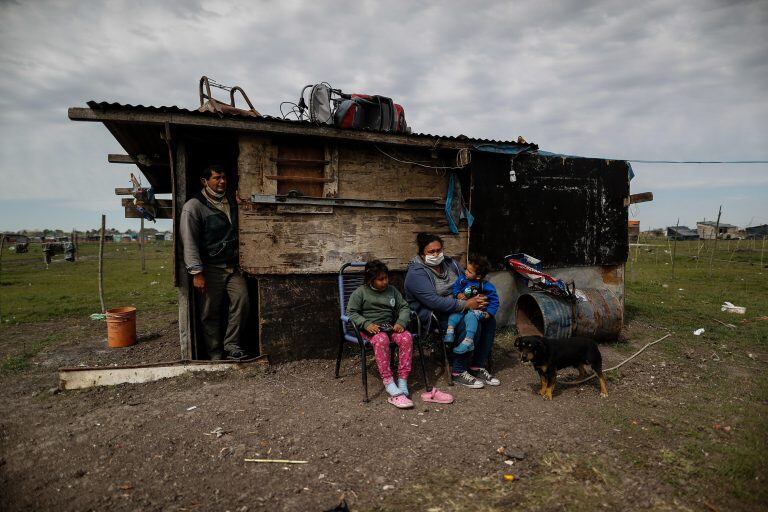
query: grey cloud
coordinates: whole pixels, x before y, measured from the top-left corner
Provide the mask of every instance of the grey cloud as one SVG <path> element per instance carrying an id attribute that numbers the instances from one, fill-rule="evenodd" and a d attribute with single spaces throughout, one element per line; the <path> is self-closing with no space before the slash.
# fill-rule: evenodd
<path id="1" fill-rule="evenodd" d="M 766 85 L 768 81 L 768 8 L 766 2 L 670 2 L 659 0 L 647 2 L 339 2 L 106 2 L 38 2 L 1 4 L 0 101 L 0 176 L 24 165 L 33 186 L 0 190 L 0 197 L 78 197 L 77 179 L 100 180 L 95 195 L 121 184 L 122 175 L 105 165 L 105 153 L 121 150 L 102 127 L 72 123 L 66 119 L 66 108 L 93 99 L 138 104 L 196 106 L 198 77 L 204 73 L 226 83 L 242 85 L 260 112 L 277 114 L 280 101 L 295 101 L 303 84 L 325 80 L 350 92 L 374 92 L 392 96 L 404 105 L 410 123 L 417 132 L 510 139 L 522 134 L 549 150 L 610 157 L 739 159 L 768 156 Z M 737 183 L 759 183 L 748 173 Z M 683 172 L 693 187 L 700 182 Z"/>

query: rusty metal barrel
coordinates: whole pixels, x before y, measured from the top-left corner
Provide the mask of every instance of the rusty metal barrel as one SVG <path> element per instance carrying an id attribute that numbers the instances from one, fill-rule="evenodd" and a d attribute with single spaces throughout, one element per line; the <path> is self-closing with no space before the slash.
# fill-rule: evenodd
<path id="1" fill-rule="evenodd" d="M 516 327 L 521 336 L 536 335 L 551 338 L 567 338 L 571 336 L 573 315 L 570 303 L 544 292 L 532 292 L 521 295 L 518 299 L 515 306 Z"/>
<path id="2" fill-rule="evenodd" d="M 515 306 L 516 327 L 520 335 L 537 335 L 552 338 L 568 338 L 572 336 L 583 336 L 601 341 L 616 340 L 623 325 L 623 306 L 618 297 L 609 289 L 578 289 L 585 299 L 573 302 L 562 299 L 540 291 L 522 294 L 518 299 Z"/>
<path id="3" fill-rule="evenodd" d="M 616 340 L 623 326 L 623 308 L 621 300 L 611 291 L 607 289 L 583 289 L 579 291 L 585 296 L 587 300 L 576 302 L 573 306 L 573 336 L 582 336 L 601 341 Z"/>

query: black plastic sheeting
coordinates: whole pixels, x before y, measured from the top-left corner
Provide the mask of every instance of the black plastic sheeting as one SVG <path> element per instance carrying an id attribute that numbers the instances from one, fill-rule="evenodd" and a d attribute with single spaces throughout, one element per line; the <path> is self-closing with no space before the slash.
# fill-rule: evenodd
<path id="1" fill-rule="evenodd" d="M 497 268 L 501 268 L 504 255 L 521 251 L 539 258 L 545 266 L 619 265 L 625 262 L 628 254 L 627 209 L 623 200 L 629 196 L 628 164 L 624 161 L 523 154 L 516 156 L 473 151 L 471 169 L 472 175 L 471 208 L 475 220 L 470 237 L 470 251 L 487 255 Z"/>

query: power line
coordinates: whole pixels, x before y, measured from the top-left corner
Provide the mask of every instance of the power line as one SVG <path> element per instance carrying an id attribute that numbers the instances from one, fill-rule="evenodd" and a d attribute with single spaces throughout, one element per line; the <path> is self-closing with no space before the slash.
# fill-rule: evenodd
<path id="1" fill-rule="evenodd" d="M 768 163 L 768 160 L 751 160 L 729 161 L 684 161 L 662 160 L 637 160 L 629 159 L 625 161 L 636 163 L 649 163 L 672 164 L 761 164 Z"/>

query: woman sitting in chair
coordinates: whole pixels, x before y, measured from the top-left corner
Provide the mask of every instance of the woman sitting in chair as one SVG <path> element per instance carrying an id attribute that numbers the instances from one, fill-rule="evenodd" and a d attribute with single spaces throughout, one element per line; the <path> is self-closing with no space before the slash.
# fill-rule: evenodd
<path id="1" fill-rule="evenodd" d="M 452 293 L 453 284 L 459 276 L 464 275 L 464 270 L 455 259 L 444 256 L 442 239 L 437 234 L 419 233 L 416 241 L 419 252 L 409 263 L 405 281 L 405 296 L 410 306 L 419 316 L 422 325 L 427 331 L 430 327 L 430 322 L 433 312 L 439 321 L 440 329 L 445 332 L 450 314 L 472 310 L 485 310 L 488 304 L 488 298 L 482 294 L 466 300 L 453 298 Z M 490 315 L 479 321 L 479 327 L 474 339 L 474 349 L 465 353 L 454 355 L 452 367 L 452 378 L 454 382 L 472 388 L 481 388 L 485 385 L 497 386 L 501 383 L 486 368 L 494 340 L 496 328 L 496 319 Z M 463 321 L 456 328 L 455 338 L 461 341 L 464 337 Z"/>

